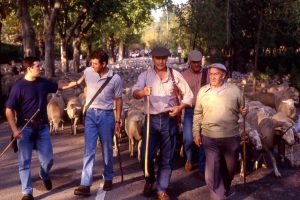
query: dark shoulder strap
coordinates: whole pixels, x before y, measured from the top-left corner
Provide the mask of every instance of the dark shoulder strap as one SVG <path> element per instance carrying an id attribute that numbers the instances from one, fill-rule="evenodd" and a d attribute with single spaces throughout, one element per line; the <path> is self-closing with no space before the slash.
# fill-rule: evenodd
<path id="1" fill-rule="evenodd" d="M 113 77 L 114 76 L 114 72 L 113 75 L 107 78 L 105 82 L 103 84 L 98 90 L 87 105 L 85 106 L 84 111 L 84 115 L 85 113 L 95 99 L 101 92 Z"/>
<path id="2" fill-rule="evenodd" d="M 173 69 L 169 67 L 171 77 L 173 86 L 176 86 L 177 87 L 174 76 L 173 71 Z"/>
<path id="3" fill-rule="evenodd" d="M 180 105 L 180 98 L 181 94 L 180 96 L 180 91 L 177 85 L 176 84 L 174 76 L 173 69 L 171 68 L 169 68 L 172 81 L 172 85 L 173 85 L 176 97 L 177 105 Z"/>
<path id="4" fill-rule="evenodd" d="M 207 68 L 204 68 L 202 71 L 201 86 L 203 86 L 207 84 L 207 80 L 208 70 Z"/>

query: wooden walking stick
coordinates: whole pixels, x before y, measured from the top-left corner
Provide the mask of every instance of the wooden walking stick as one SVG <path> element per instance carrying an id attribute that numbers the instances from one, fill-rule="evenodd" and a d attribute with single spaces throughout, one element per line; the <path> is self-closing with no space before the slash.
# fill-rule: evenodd
<path id="1" fill-rule="evenodd" d="M 20 135 L 22 132 L 32 120 L 38 113 L 40 110 L 41 109 L 37 109 L 37 110 L 32 116 L 26 123 L 22 128 L 20 131 Z M 13 139 L 6 147 L 2 152 L 0 156 L 0 159 L 4 154 L 5 152 L 9 149 L 11 145 L 15 142 L 16 138 L 13 138 Z"/>
<path id="2" fill-rule="evenodd" d="M 150 96 L 147 96 L 147 120 L 146 139 L 145 156 L 145 169 L 144 167 L 145 171 L 145 177 L 149 177 L 148 165 L 148 161 L 149 147 L 150 130 Z"/>
<path id="3" fill-rule="evenodd" d="M 243 139 L 243 168 L 244 166 L 243 175 L 243 181 L 245 185 L 246 182 L 246 123 L 245 119 L 246 121 L 246 116 L 243 116 L 243 137 L 242 135 Z M 245 89 L 246 81 L 244 78 L 242 81 L 242 99 L 243 103 L 242 101 L 243 108 L 245 108 Z"/>
<path id="4" fill-rule="evenodd" d="M 118 138 L 117 134 L 116 136 L 117 146 L 116 144 L 117 148 L 117 153 L 118 151 L 117 155 L 119 163 L 119 166 L 121 174 L 121 182 L 123 183 L 124 178 L 123 175 L 122 161 L 121 158 L 119 144 L 120 142 L 118 141 L 122 138 L 120 137 Z"/>

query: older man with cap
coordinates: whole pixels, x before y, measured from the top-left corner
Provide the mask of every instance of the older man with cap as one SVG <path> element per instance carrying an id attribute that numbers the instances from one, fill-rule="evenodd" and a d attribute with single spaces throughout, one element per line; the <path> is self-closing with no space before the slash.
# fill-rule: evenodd
<path id="1" fill-rule="evenodd" d="M 192 130 L 193 122 L 194 108 L 198 91 L 199 91 L 201 86 L 207 85 L 207 69 L 203 69 L 201 61 L 202 61 L 202 55 L 200 51 L 194 50 L 188 53 L 188 57 L 189 61 L 188 62 L 190 67 L 182 73 L 183 76 L 192 90 L 194 96 L 193 101 L 191 107 L 187 107 L 184 112 L 183 131 L 183 143 L 187 161 L 186 159 L 185 170 L 188 171 L 192 171 L 192 158 L 193 136 Z M 199 151 L 199 173 L 201 177 L 204 177 L 205 163 L 205 156 L 203 146 L 200 146 Z"/>
<path id="2" fill-rule="evenodd" d="M 176 119 L 174 117 L 181 113 L 184 108 L 192 105 L 193 94 L 183 76 L 177 71 L 166 66 L 168 57 L 170 54 L 169 50 L 163 47 L 157 47 L 152 50 L 152 58 L 154 66 L 139 75 L 137 82 L 132 89 L 134 98 L 139 99 L 144 98 L 144 103 L 148 95 L 150 98 L 150 135 L 148 161 L 149 177 L 145 177 L 146 182 L 144 188 L 143 194 L 147 197 L 151 196 L 153 192 L 153 185 L 156 179 L 155 176 L 155 169 L 154 161 L 158 147 L 160 150 L 160 155 L 157 176 L 157 197 L 161 200 L 166 200 L 170 199 L 166 192 L 166 190 L 169 184 L 172 170 L 173 152 L 174 154 L 176 139 L 176 134 L 178 130 Z M 142 168 L 144 169 L 146 134 L 146 125 L 145 123 L 143 132 L 142 153 Z M 177 86 L 182 94 L 182 99 L 179 105 L 177 105 L 176 96 L 174 90 L 174 83 Z M 145 104 L 145 114 L 147 114 L 147 105 Z"/>
<path id="3" fill-rule="evenodd" d="M 193 131 L 194 141 L 198 146 L 203 145 L 205 150 L 206 159 L 205 174 L 205 180 L 210 190 L 212 200 L 213 199 L 224 199 L 228 198 L 234 194 L 232 190 L 230 190 L 231 182 L 234 176 L 238 161 L 238 156 L 240 143 L 239 124 L 238 126 L 239 113 L 241 113 L 244 117 L 248 112 L 247 108 L 242 107 L 242 96 L 240 90 L 236 85 L 225 82 L 226 72 L 226 67 L 222 64 L 217 63 L 209 66 L 209 73 L 210 83 L 201 88 L 197 96 L 193 122 Z M 200 130 L 201 128 L 201 136 L 199 135 Z"/>

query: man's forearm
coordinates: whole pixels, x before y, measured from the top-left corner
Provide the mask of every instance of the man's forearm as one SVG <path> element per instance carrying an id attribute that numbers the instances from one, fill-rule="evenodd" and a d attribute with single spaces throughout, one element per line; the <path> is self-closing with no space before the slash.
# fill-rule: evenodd
<path id="1" fill-rule="evenodd" d="M 115 101 L 116 105 L 116 116 L 115 120 L 120 122 L 121 118 L 121 114 L 123 103 L 123 102 L 122 98 L 119 98 L 115 100 L 116 102 Z"/>
<path id="2" fill-rule="evenodd" d="M 9 124 L 13 132 L 17 132 L 18 130 L 16 125 L 14 111 L 12 109 L 8 108 L 6 108 L 6 116 Z"/>

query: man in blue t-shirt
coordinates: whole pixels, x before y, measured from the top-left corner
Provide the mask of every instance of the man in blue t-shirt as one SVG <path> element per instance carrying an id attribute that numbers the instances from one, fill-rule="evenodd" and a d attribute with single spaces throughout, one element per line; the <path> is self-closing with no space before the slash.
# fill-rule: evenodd
<path id="1" fill-rule="evenodd" d="M 32 153 L 33 147 L 37 151 L 39 160 L 41 165 L 39 175 L 42 180 L 45 187 L 48 191 L 52 189 L 52 183 L 49 176 L 49 172 L 53 164 L 53 152 L 50 138 L 47 114 L 47 97 L 48 93 L 55 93 L 58 88 L 58 84 L 40 77 L 41 72 L 40 63 L 36 57 L 25 57 L 22 63 L 22 69 L 25 73 L 24 77 L 16 82 L 12 88 L 8 99 L 6 103 L 6 116 L 13 133 L 13 137 L 17 139 L 19 164 L 19 174 L 21 182 L 23 195 L 22 200 L 30 200 L 34 199 L 32 194 L 33 190 L 30 170 Z M 39 108 L 40 110 L 38 113 L 21 133 L 20 130 Z M 15 120 L 15 114 L 16 112 L 17 122 Z"/>

